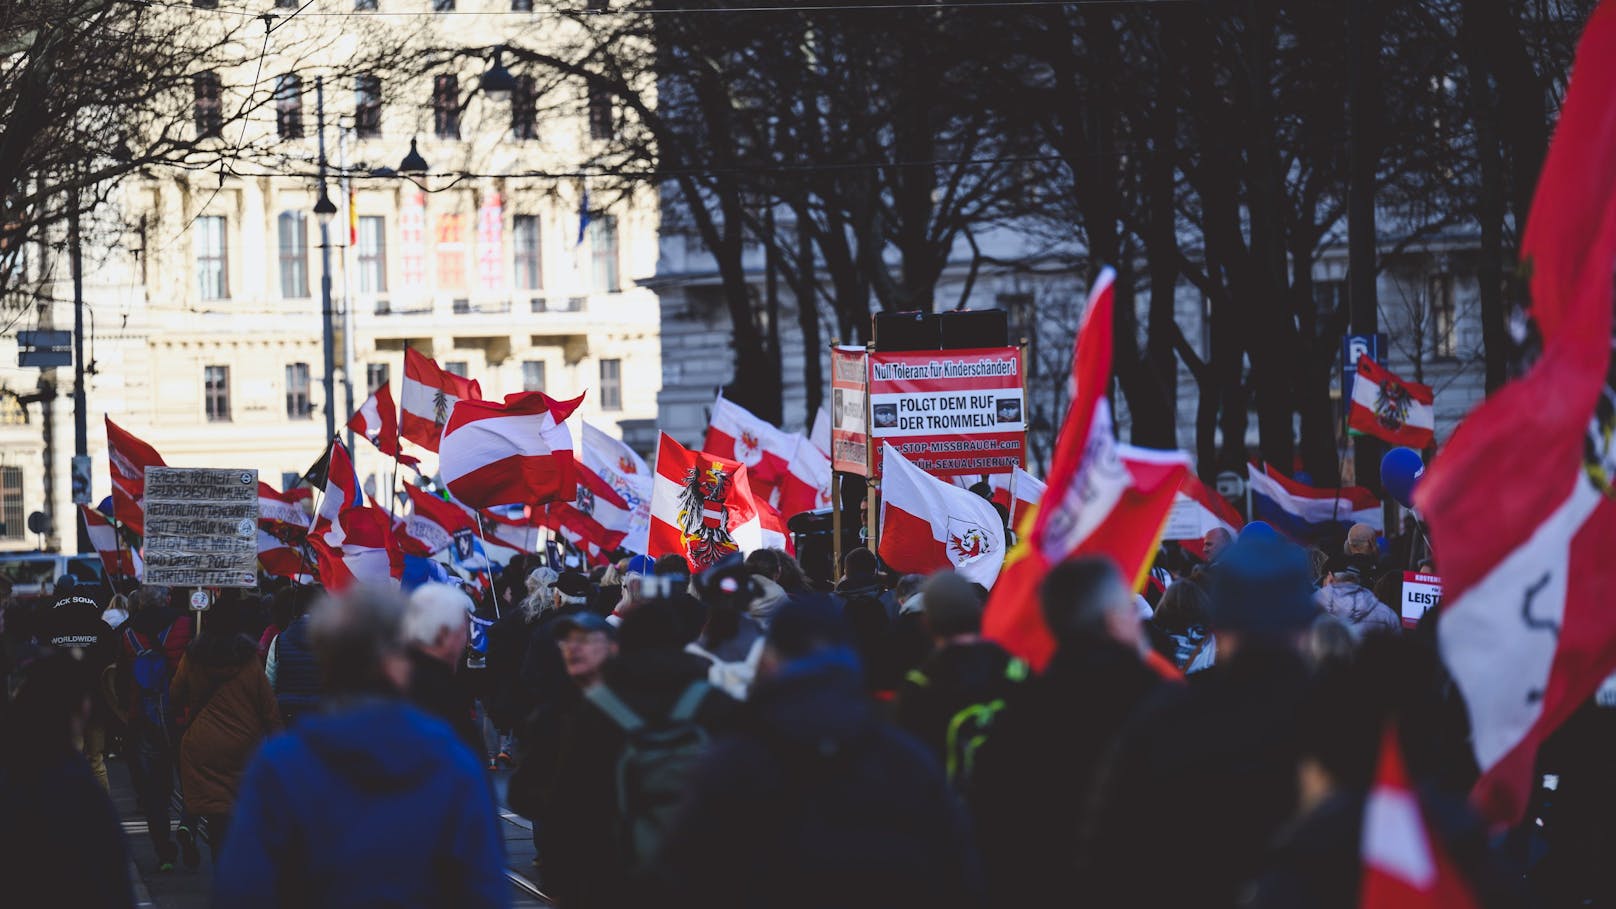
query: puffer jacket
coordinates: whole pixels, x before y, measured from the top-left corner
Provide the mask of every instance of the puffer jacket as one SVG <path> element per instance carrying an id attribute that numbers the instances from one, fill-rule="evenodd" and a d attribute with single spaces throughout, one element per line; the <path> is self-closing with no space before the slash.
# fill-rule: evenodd
<path id="1" fill-rule="evenodd" d="M 1325 612 L 1348 626 L 1355 636 L 1359 637 L 1372 632 L 1397 633 L 1401 631 L 1401 622 L 1396 612 L 1378 600 L 1371 591 L 1351 581 L 1338 581 L 1320 589 L 1315 595 L 1315 603 Z"/>
<path id="2" fill-rule="evenodd" d="M 245 766 L 261 742 L 282 727 L 279 711 L 252 641 L 246 637 L 204 634 L 191 646 L 171 684 L 170 702 L 182 706 L 192 718 L 180 744 L 180 774 L 186 809 L 193 814 L 222 814 L 231 811 Z"/>
<path id="3" fill-rule="evenodd" d="M 273 689 L 283 718 L 288 726 L 297 718 L 318 706 L 323 686 L 320 669 L 308 640 L 309 618 L 306 613 L 292 622 L 274 641 L 275 667 Z"/>

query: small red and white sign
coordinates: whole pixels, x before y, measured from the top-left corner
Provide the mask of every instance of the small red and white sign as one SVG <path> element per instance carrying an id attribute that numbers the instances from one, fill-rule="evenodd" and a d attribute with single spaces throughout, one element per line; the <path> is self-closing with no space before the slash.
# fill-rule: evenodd
<path id="1" fill-rule="evenodd" d="M 869 355 L 870 432 L 875 438 L 892 444 L 895 450 L 933 476 L 1007 473 L 1024 466 L 1026 425 L 1021 352 L 1016 346 L 960 350 L 884 352 Z"/>
<path id="2" fill-rule="evenodd" d="M 831 351 L 831 384 L 830 439 L 833 470 L 869 477 L 869 453 L 866 414 L 868 372 L 866 351 L 861 347 L 837 347 Z"/>
<path id="3" fill-rule="evenodd" d="M 1439 576 L 1406 571 L 1403 575 L 1401 601 L 1401 613 L 1404 625 L 1410 627 L 1418 623 L 1426 612 L 1439 606 L 1442 598 L 1442 582 Z"/>

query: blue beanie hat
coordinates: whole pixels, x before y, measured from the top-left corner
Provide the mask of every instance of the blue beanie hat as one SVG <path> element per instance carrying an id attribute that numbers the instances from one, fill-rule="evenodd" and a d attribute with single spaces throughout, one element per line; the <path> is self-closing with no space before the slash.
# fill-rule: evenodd
<path id="1" fill-rule="evenodd" d="M 1210 620 L 1214 630 L 1280 635 L 1306 628 L 1315 618 L 1319 610 L 1313 600 L 1314 591 L 1310 563 L 1302 549 L 1274 535 L 1243 535 L 1220 556 L 1212 575 Z"/>
<path id="2" fill-rule="evenodd" d="M 1274 540 L 1279 538 L 1275 529 L 1265 521 L 1252 521 L 1245 525 L 1239 533 L 1239 539 L 1265 539 Z"/>

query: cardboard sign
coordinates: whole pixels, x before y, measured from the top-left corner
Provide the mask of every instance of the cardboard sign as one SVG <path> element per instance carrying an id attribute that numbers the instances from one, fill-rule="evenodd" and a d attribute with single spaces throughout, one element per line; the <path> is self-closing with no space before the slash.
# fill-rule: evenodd
<path id="1" fill-rule="evenodd" d="M 257 583 L 258 480 L 256 470 L 148 467 L 145 472 L 145 584 L 185 587 L 254 587 Z"/>
<path id="2" fill-rule="evenodd" d="M 869 358 L 869 387 L 872 436 L 886 441 L 923 470 L 936 476 L 1008 473 L 1025 465 L 1026 420 L 1021 353 L 1017 347 L 874 353 Z"/>
<path id="3" fill-rule="evenodd" d="M 867 476 L 870 472 L 868 460 L 869 451 L 866 421 L 867 353 L 862 347 L 838 347 L 831 351 L 831 380 L 832 389 L 831 412 L 832 470 Z"/>
<path id="4" fill-rule="evenodd" d="M 1405 625 L 1412 625 L 1417 623 L 1427 611 L 1440 605 L 1442 590 L 1441 577 L 1413 572 L 1404 572 L 1402 586 L 1401 613 Z"/>

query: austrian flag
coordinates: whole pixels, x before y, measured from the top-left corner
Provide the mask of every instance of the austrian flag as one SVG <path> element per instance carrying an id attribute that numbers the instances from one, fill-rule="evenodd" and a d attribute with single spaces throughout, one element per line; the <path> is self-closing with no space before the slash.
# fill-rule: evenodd
<path id="1" fill-rule="evenodd" d="M 431 451 L 438 452 L 440 437 L 456 404 L 463 400 L 479 401 L 482 397 L 479 383 L 444 371 L 435 361 L 407 347 L 405 353 L 405 375 L 401 396 L 402 410 L 399 427 L 402 437 Z"/>
<path id="2" fill-rule="evenodd" d="M 1349 420 L 1349 430 L 1382 439 L 1390 444 L 1422 449 L 1434 444 L 1434 394 L 1429 386 L 1402 380 L 1367 356 L 1360 356 L 1351 392 L 1352 399 Z"/>
<path id="3" fill-rule="evenodd" d="M 711 420 L 703 444 L 703 452 L 739 462 L 747 467 L 754 493 L 764 498 L 771 497 L 774 489 L 785 476 L 796 448 L 796 436 L 780 429 L 719 395 L 713 406 Z"/>
<path id="4" fill-rule="evenodd" d="M 384 454 L 392 456 L 400 463 L 411 468 L 418 468 L 419 462 L 417 458 L 401 453 L 397 409 L 390 392 L 389 383 L 383 382 L 353 415 L 347 425 L 349 430 L 363 436 Z"/>
<path id="5" fill-rule="evenodd" d="M 746 466 L 730 459 L 688 450 L 664 433 L 660 435 L 652 500 L 648 550 L 653 557 L 673 553 L 683 556 L 694 571 L 700 571 L 735 553 L 748 553 L 764 546 L 764 526 L 750 486 Z"/>
<path id="6" fill-rule="evenodd" d="M 111 477 L 114 517 L 136 535 L 144 536 L 144 508 L 143 504 L 145 468 L 167 466 L 162 458 L 150 445 L 117 426 L 107 417 L 105 421 L 108 446 L 108 458 Z"/>
<path id="7" fill-rule="evenodd" d="M 503 403 L 465 400 L 456 405 L 442 434 L 439 470 L 455 499 L 474 508 L 511 504 L 539 504 L 556 500 L 567 501 L 576 495 L 571 434 L 564 422 L 583 401 L 583 394 L 570 401 L 559 402 L 538 391 L 510 394 Z"/>
<path id="8" fill-rule="evenodd" d="M 930 476 L 902 455 L 888 443 L 883 443 L 886 469 L 882 484 L 879 554 L 888 565 L 901 572 L 923 574 L 950 567 L 969 580 L 991 589 L 999 574 L 1005 555 L 1005 533 L 1001 518 L 991 502 L 953 484 Z"/>

